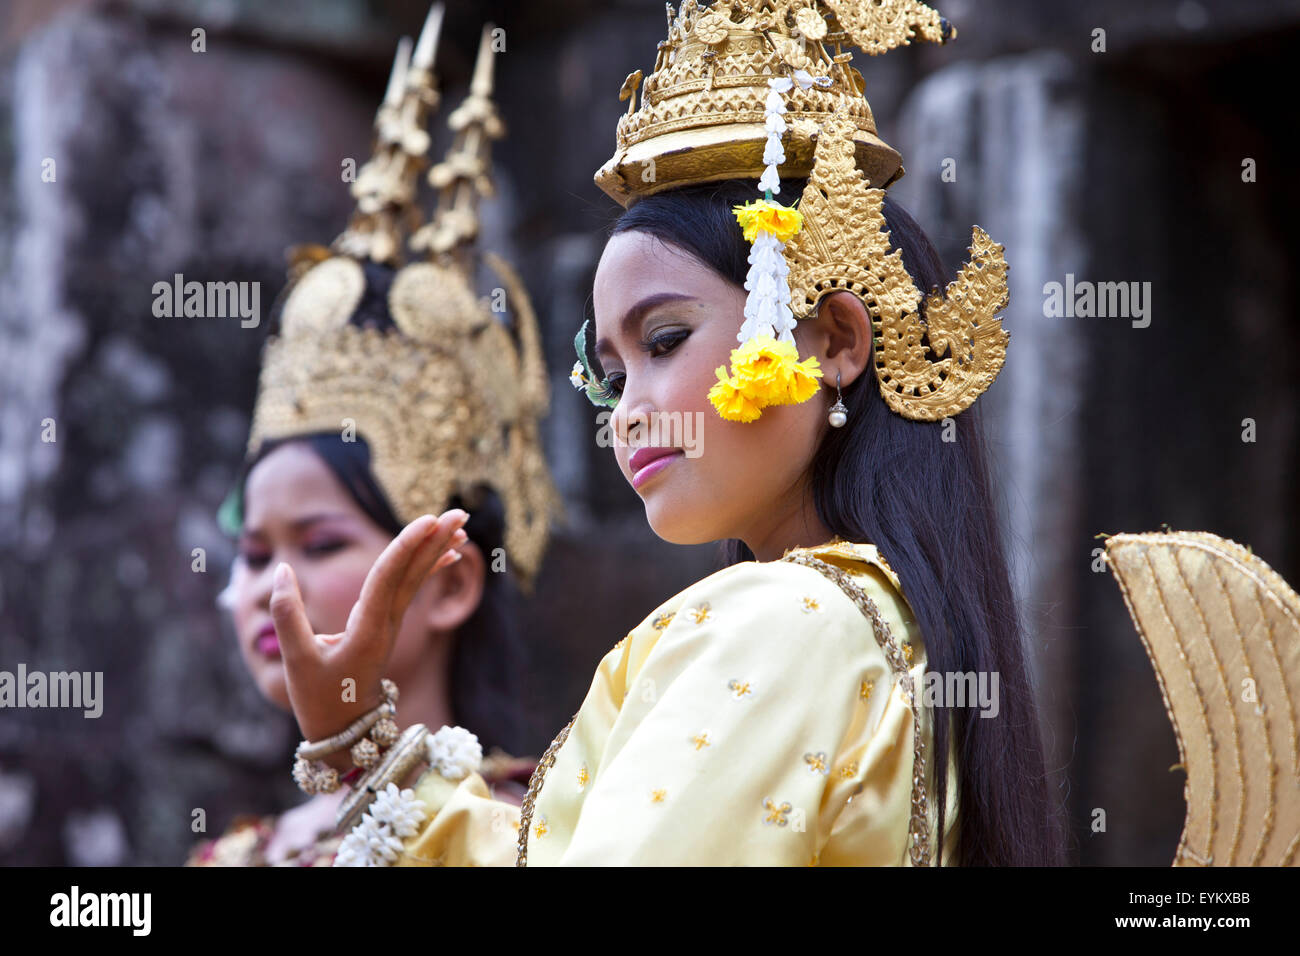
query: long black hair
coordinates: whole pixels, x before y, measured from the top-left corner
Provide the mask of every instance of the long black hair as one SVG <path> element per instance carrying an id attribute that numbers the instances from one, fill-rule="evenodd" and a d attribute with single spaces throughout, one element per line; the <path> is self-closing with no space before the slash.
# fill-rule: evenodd
<path id="1" fill-rule="evenodd" d="M 484 591 L 477 609 L 456 631 L 450 658 L 450 705 L 454 722 L 473 731 L 487 753 L 494 746 L 518 754 L 524 722 L 521 693 L 524 647 L 516 623 L 517 588 L 508 573 L 485 573 Z M 300 441 L 319 456 L 373 523 L 395 537 L 404 527 L 374 477 L 369 447 L 361 434 L 353 441 L 344 441 L 340 432 L 301 435 L 260 444 L 256 456 L 246 463 L 238 482 L 240 513 L 248 474 L 256 463 L 280 445 Z M 505 509 L 498 495 L 484 486 L 465 496 L 473 500 L 452 497 L 445 509 L 462 508 L 471 515 L 463 529 L 486 557 L 505 547 Z M 350 320 L 352 324 L 386 330 L 393 326 L 386 298 L 394 274 L 392 269 L 366 262 L 366 291 Z"/>
<path id="2" fill-rule="evenodd" d="M 972 407 L 951 420 L 956 440 L 943 441 L 944 424 L 909 421 L 889 410 L 868 372 L 843 389 L 849 426 L 829 429 L 811 464 L 811 488 L 818 517 L 831 532 L 847 539 L 876 545 L 897 573 L 922 634 L 931 672 L 998 673 L 1001 706 L 997 718 L 983 719 L 974 708 L 934 708 L 934 753 L 944 757 L 932 761 L 940 834 L 944 834 L 950 738 L 954 739 L 959 780 L 957 862 L 963 865 L 1062 865 L 1065 847 L 1060 809 L 1049 789 L 1038 713 L 1001 537 L 978 409 Z M 755 182 L 736 180 L 665 191 L 639 200 L 615 222 L 612 235 L 636 230 L 683 249 L 735 284 L 744 286 L 750 251 L 731 209 L 755 197 Z M 941 260 L 927 236 L 902 207 L 885 197 L 884 213 L 893 248 L 901 248 L 904 265 L 921 291 L 927 293 L 946 282 Z M 722 554 L 728 564 L 755 558 L 741 541 L 727 541 Z M 783 191 L 800 196 L 804 182 L 783 181 Z"/>

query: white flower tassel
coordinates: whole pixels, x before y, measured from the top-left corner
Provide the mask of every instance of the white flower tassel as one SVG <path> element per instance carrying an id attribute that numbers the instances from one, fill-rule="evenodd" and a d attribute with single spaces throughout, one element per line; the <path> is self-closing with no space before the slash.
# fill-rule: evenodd
<path id="1" fill-rule="evenodd" d="M 741 344 L 758 335 L 769 334 L 780 341 L 793 341 L 793 331 L 796 321 L 789 306 L 790 292 L 787 278 L 789 270 L 783 254 L 785 244 L 767 230 L 759 230 L 753 241 L 749 258 L 750 267 L 744 286 L 749 293 L 744 312 L 746 319 L 736 337 Z M 769 90 L 765 105 L 765 128 L 767 135 L 763 157 L 765 168 L 758 185 L 759 191 L 775 195 L 780 193 L 779 165 L 787 161 L 782 138 L 788 127 L 783 115 L 787 112 L 783 95 L 793 88 L 794 83 L 788 76 L 768 80 Z"/>
<path id="2" fill-rule="evenodd" d="M 763 158 L 765 169 L 759 182 L 759 191 L 770 191 L 774 196 L 780 192 L 778 166 L 786 161 L 782 138 L 787 129 L 784 115 L 787 111 L 783 95 L 792 88 L 792 82 L 789 78 L 781 77 L 768 80 L 769 90 L 765 104 L 765 128 L 767 135 Z"/>
<path id="3" fill-rule="evenodd" d="M 818 391 L 816 381 L 822 374 L 815 357 L 798 361 L 793 332 L 797 321 L 790 306 L 789 267 L 784 255 L 786 242 L 799 232 L 803 221 L 800 210 L 774 202 L 772 197 L 780 192 L 779 166 L 787 161 L 782 138 L 787 130 L 785 96 L 797 83 L 805 90 L 820 81 L 800 69 L 792 77 L 774 77 L 768 80 L 769 90 L 765 103 L 763 170 L 758 186 L 763 198 L 732 208 L 750 246 L 748 271 L 744 286 L 748 293 L 744 310 L 745 319 L 737 336 L 741 347 L 732 351 L 729 374 L 725 367 L 716 369 L 718 380 L 709 391 L 709 398 L 721 417 L 729 421 L 748 422 L 756 420 L 767 405 L 794 404 L 805 401 Z M 761 362 L 764 374 L 754 376 Z"/>

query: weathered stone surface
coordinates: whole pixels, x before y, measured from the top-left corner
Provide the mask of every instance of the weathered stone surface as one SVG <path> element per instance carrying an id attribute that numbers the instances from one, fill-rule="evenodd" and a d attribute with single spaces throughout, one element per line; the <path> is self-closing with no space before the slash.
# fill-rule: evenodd
<path id="1" fill-rule="evenodd" d="M 211 832 L 240 812 L 282 809 L 297 799 L 287 773 L 295 728 L 255 693 L 214 602 L 230 552 L 213 519 L 242 454 L 265 326 L 244 330 L 237 319 L 155 319 L 151 286 L 174 277 L 259 282 L 264 313 L 283 284 L 283 248 L 336 235 L 351 209 L 339 163 L 365 154 L 395 35 L 417 30 L 423 11 L 401 3 L 135 3 L 106 13 L 23 3 L 0 29 L 0 345 L 0 666 L 104 671 L 104 713 L 21 710 L 0 716 L 0 863 L 177 863 L 193 840 L 191 811 L 204 807 Z M 1291 499 L 1297 442 L 1297 326 L 1288 318 L 1298 209 L 1276 103 L 1300 4 L 956 2 L 938 6 L 961 30 L 955 44 L 858 59 L 883 138 L 901 148 L 908 173 L 892 194 L 914 212 L 954 271 L 976 222 L 1006 245 L 1012 268 L 1011 359 L 986 402 L 1029 639 L 1039 670 L 1052 766 L 1068 792 L 1080 862 L 1167 864 L 1183 819 L 1177 753 L 1149 666 L 1111 579 L 1092 570 L 1095 533 L 1171 526 L 1209 529 L 1249 543 L 1291 581 L 1300 580 L 1300 529 Z M 501 199 L 484 214 L 487 240 L 519 264 L 537 304 L 555 383 L 545 438 L 568 509 L 529 613 L 531 731 L 517 749 L 538 754 L 581 702 L 594 663 L 655 605 L 712 567 L 712 548 L 678 549 L 655 539 L 606 449 L 596 448 L 594 411 L 567 383 L 574 327 L 586 307 L 605 228 L 618 210 L 590 181 L 611 151 L 623 76 L 650 63 L 665 26 L 661 3 L 451 3 L 439 66 L 449 106 L 462 96 L 481 20 L 491 17 L 508 30 L 497 83 L 510 137 L 496 152 Z M 1149 328 L 1118 319 L 1046 317 L 1041 286 L 1069 274 L 1096 281 L 1151 281 L 1153 309 Z M 207 25 L 207 52 L 191 51 L 190 22 Z M 1093 28 L 1106 29 L 1108 53 L 1090 52 Z M 1095 807 L 1107 810 L 1107 832 L 1089 832 Z M 1257 160 L 1258 183 L 1241 182 L 1245 157 Z M 192 548 L 205 548 L 207 573 L 191 571 Z M 1244 418 L 1256 420 L 1257 441 L 1241 441 Z M 947 158 L 956 160 L 956 181 L 940 177 Z"/>

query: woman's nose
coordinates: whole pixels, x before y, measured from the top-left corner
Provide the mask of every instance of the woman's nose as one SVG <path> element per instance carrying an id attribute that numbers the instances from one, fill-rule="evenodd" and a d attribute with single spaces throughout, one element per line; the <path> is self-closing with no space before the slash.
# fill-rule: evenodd
<path id="1" fill-rule="evenodd" d="M 613 422 L 616 436 L 620 443 L 635 446 L 639 437 L 653 420 L 654 406 L 647 398 L 640 401 L 621 401 L 615 410 Z"/>

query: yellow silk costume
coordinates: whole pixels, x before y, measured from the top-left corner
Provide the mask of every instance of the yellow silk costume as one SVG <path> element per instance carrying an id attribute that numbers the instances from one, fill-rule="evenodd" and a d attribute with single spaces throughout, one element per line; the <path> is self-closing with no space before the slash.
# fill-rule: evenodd
<path id="1" fill-rule="evenodd" d="M 658 608 L 602 658 L 582 707 L 545 755 L 530 786 L 536 795 L 525 841 L 518 841 L 522 809 L 491 799 L 478 773 L 454 783 L 429 770 L 420 778 L 415 791 L 429 813 L 420 832 L 406 841 L 397 865 L 619 865 L 906 865 L 935 858 L 935 805 L 915 773 L 914 726 L 919 723 L 923 766 L 934 762 L 930 713 L 913 689 L 922 686 L 927 654 L 895 573 L 873 546 L 836 541 L 818 547 L 792 550 L 781 561 L 740 563 L 695 583 Z M 878 608 L 889 634 L 879 634 L 844 588 L 817 568 L 791 562 L 803 558 L 838 569 Z M 955 863 L 957 774 L 950 752 L 943 863 Z"/>

